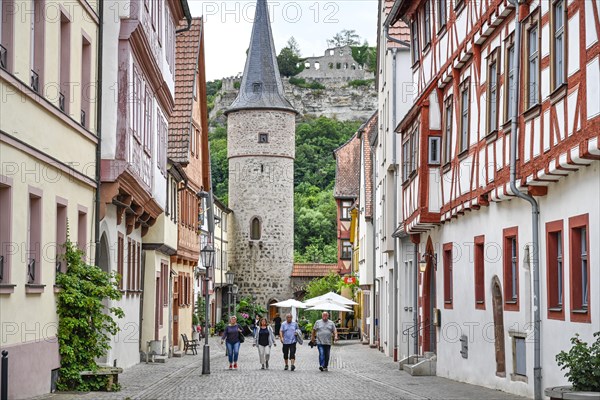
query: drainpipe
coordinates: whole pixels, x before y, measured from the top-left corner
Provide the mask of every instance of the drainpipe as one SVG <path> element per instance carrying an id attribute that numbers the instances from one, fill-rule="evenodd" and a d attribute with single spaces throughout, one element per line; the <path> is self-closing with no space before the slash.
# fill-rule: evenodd
<path id="1" fill-rule="evenodd" d="M 181 4 L 184 12 L 185 17 L 187 21 L 187 27 L 185 27 L 181 29 L 175 31 L 175 35 L 184 32 L 189 31 L 191 27 L 192 18 L 187 1 L 188 0 L 181 0 Z"/>
<path id="2" fill-rule="evenodd" d="M 99 215 L 100 211 L 101 171 L 101 146 L 102 106 L 102 88 L 100 87 L 96 95 L 96 129 L 97 141 L 95 159 L 96 164 L 95 173 L 96 186 L 95 201 L 95 223 L 94 230 L 95 252 L 95 264 L 98 265 L 100 257 L 100 220 Z M 102 86 L 103 62 L 102 64 L 103 40 L 103 17 L 104 1 L 98 2 L 99 12 L 99 35 L 97 53 L 97 63 L 98 67 L 97 74 L 97 80 Z"/>
<path id="3" fill-rule="evenodd" d="M 518 84 L 514 101 L 511 105 L 512 115 L 510 145 L 510 187 L 514 195 L 530 203 L 532 210 L 532 231 L 533 253 L 533 285 L 534 293 L 533 297 L 534 319 L 534 398 L 537 400 L 542 400 L 541 350 L 540 341 L 541 318 L 540 315 L 540 308 L 539 259 L 539 206 L 535 198 L 526 193 L 520 192 L 516 184 L 517 133 L 518 127 L 517 120 L 518 116 L 519 86 Z M 516 8 L 516 14 L 515 29 L 516 33 L 515 46 L 515 76 L 517 76 L 517 82 L 519 82 L 520 73 L 521 27 L 518 0 L 508 0 Z"/>
<path id="4" fill-rule="evenodd" d="M 418 327 L 418 273 L 419 275 L 418 266 L 418 261 L 419 245 L 414 243 L 413 266 L 414 275 L 413 286 L 413 322 L 416 335 L 414 341 L 414 354 L 417 355 L 419 354 L 419 336 L 416 330 Z M 410 340 L 408 336 L 406 340 Z"/>

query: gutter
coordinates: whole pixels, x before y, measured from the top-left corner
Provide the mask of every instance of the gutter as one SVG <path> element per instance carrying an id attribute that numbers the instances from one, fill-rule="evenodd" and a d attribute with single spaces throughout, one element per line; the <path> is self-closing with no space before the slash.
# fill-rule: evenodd
<path id="1" fill-rule="evenodd" d="M 102 126 L 102 88 L 100 87 L 96 95 L 96 131 L 97 141 L 95 159 L 96 164 L 95 173 L 96 186 L 95 201 L 95 224 L 94 229 L 95 251 L 94 263 L 97 265 L 100 258 L 100 207 L 101 201 L 100 197 L 101 187 L 101 142 L 102 136 L 101 132 Z M 103 20 L 104 1 L 98 2 L 99 12 L 99 35 L 97 53 L 97 58 L 96 62 L 98 66 L 97 75 L 97 82 L 102 83 L 103 67 L 102 57 L 103 53 Z"/>
<path id="2" fill-rule="evenodd" d="M 187 27 L 180 29 L 175 31 L 175 35 L 184 32 L 189 31 L 191 27 L 192 18 L 187 0 L 181 0 L 181 4 L 184 12 L 184 15 L 187 21 Z"/>
<path id="3" fill-rule="evenodd" d="M 540 211 L 539 206 L 534 197 L 526 193 L 520 192 L 516 184 L 516 172 L 517 140 L 518 126 L 517 121 L 518 113 L 519 91 L 520 85 L 518 84 L 515 93 L 515 97 L 514 101 L 511 105 L 512 114 L 510 144 L 510 188 L 514 195 L 530 203 L 532 210 L 532 235 L 533 257 L 533 288 L 534 292 L 533 297 L 534 319 L 534 399 L 539 400 L 543 399 L 542 390 L 541 359 L 541 340 L 540 335 L 541 331 L 540 298 L 539 265 L 539 217 Z M 520 78 L 521 32 L 521 26 L 518 0 L 508 0 L 516 8 L 515 25 L 516 36 L 515 41 L 515 77 Z M 520 82 L 518 78 L 516 82 Z"/>

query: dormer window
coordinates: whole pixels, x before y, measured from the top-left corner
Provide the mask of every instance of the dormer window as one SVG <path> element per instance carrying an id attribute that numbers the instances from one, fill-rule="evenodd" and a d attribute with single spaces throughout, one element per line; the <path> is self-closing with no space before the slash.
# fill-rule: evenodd
<path id="1" fill-rule="evenodd" d="M 256 93 L 260 93 L 262 90 L 262 83 L 260 82 L 254 82 L 253 85 L 253 92 Z"/>

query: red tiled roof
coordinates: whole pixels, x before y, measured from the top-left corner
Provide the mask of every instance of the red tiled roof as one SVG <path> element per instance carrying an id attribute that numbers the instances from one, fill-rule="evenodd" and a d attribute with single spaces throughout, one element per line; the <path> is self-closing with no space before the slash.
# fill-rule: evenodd
<path id="1" fill-rule="evenodd" d="M 189 161 L 189 143 L 192 124 L 193 90 L 201 42 L 201 38 L 203 27 L 202 22 L 202 18 L 193 18 L 191 25 L 190 30 L 177 35 L 176 42 L 175 105 L 173 114 L 169 120 L 169 132 L 168 157 L 173 160 L 186 165 Z"/>
<path id="2" fill-rule="evenodd" d="M 373 213 L 372 201 L 373 199 L 372 162 L 372 155 L 370 147 L 370 139 L 373 133 L 377 130 L 378 120 L 378 114 L 376 111 L 371 118 L 367 122 L 363 132 L 363 140 L 362 147 L 363 145 L 364 169 L 365 204 L 365 218 L 369 220 L 373 217 Z"/>
<path id="3" fill-rule="evenodd" d="M 347 142 L 334 151 L 334 157 L 336 160 L 336 173 L 334 191 L 334 198 L 357 198 L 359 193 L 360 165 L 360 141 L 355 133 Z"/>
<path id="4" fill-rule="evenodd" d="M 339 273 L 339 269 L 337 264 L 329 264 L 315 263 L 313 264 L 294 264 L 292 273 L 291 277 L 322 277 L 327 276 L 331 272 Z"/>
<path id="5" fill-rule="evenodd" d="M 389 27 L 389 35 L 396 39 L 405 41 L 410 43 L 410 29 L 407 24 L 403 21 L 397 21 L 396 23 Z M 395 2 L 394 0 L 385 0 L 385 13 L 386 17 L 390 12 Z M 395 42 L 388 40 L 387 44 L 389 48 L 390 47 L 400 47 L 401 45 Z"/>

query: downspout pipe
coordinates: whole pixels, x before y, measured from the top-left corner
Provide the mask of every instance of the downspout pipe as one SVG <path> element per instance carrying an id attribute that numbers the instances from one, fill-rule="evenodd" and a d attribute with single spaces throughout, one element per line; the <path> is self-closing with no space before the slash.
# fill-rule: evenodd
<path id="1" fill-rule="evenodd" d="M 512 114 L 510 145 L 510 188 L 514 195 L 530 203 L 532 210 L 533 276 L 533 287 L 534 293 L 533 297 L 534 319 L 534 398 L 537 400 L 542 400 L 541 350 L 540 284 L 539 279 L 539 216 L 540 212 L 538 204 L 534 197 L 526 193 L 522 193 L 517 187 L 516 182 L 517 132 L 518 134 L 518 125 L 517 120 L 518 116 L 519 88 L 519 84 L 515 91 L 514 101 L 511 105 Z M 516 8 L 516 14 L 515 29 L 516 33 L 515 44 L 515 76 L 520 77 L 521 47 L 521 26 L 518 0 L 508 0 Z"/>
<path id="2" fill-rule="evenodd" d="M 100 86 L 96 96 L 96 131 L 97 141 L 95 159 L 96 164 L 95 169 L 96 190 L 95 197 L 95 222 L 94 230 L 95 252 L 94 263 L 98 265 L 100 257 L 100 210 L 101 172 L 101 142 L 102 136 L 101 132 L 102 126 L 102 89 Z M 104 1 L 98 2 L 99 18 L 99 35 L 97 53 L 97 63 L 98 67 L 97 74 L 97 82 L 102 86 L 103 65 L 102 58 L 103 50 L 103 20 Z"/>
<path id="3" fill-rule="evenodd" d="M 175 34 L 177 34 L 188 31 L 191 29 L 192 18 L 191 14 L 187 0 L 181 0 L 181 2 L 184 13 L 187 23 L 187 27 L 185 27 L 181 29 L 175 31 Z"/>
<path id="4" fill-rule="evenodd" d="M 413 326 L 417 329 L 419 321 L 418 320 L 418 273 L 419 275 L 418 266 L 418 261 L 419 245 L 414 243 L 413 266 L 414 275 L 413 286 Z M 414 354 L 417 355 L 419 354 L 419 334 L 416 334 L 414 341 Z M 407 340 L 409 340 L 410 335 L 407 335 Z"/>

